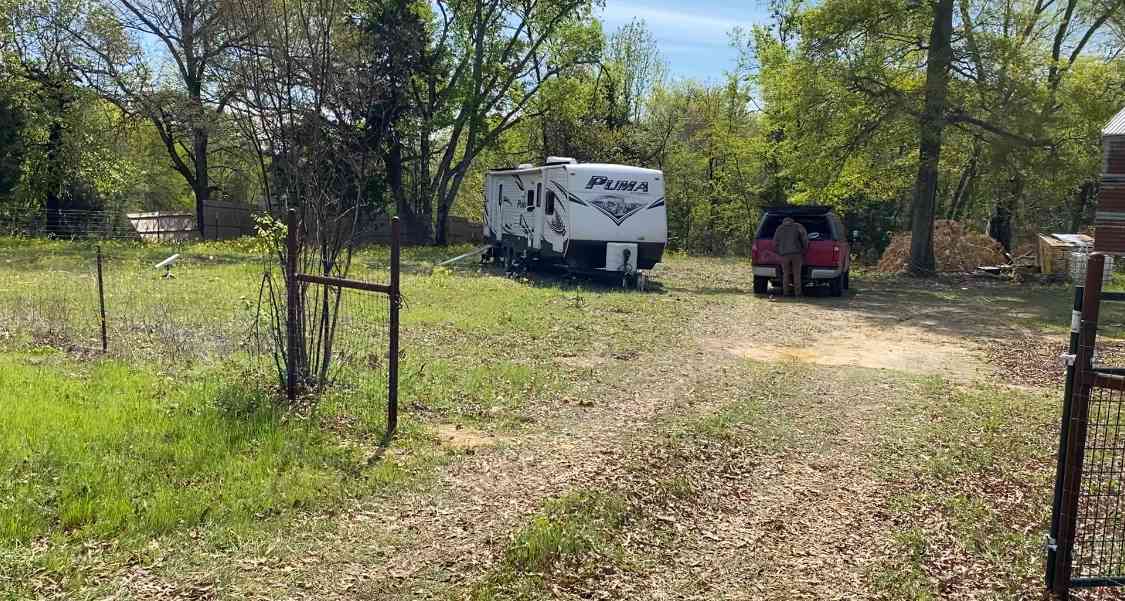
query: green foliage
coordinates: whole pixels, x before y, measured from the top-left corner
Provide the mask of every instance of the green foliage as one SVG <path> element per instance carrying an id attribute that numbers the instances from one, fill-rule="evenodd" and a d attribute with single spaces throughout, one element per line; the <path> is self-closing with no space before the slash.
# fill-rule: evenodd
<path id="1" fill-rule="evenodd" d="M 25 144 L 22 134 L 25 121 L 25 117 L 22 108 L 9 95 L 0 93 L 0 200 L 6 200 L 15 188 L 20 178 L 23 158 L 26 151 Z"/>
<path id="2" fill-rule="evenodd" d="M 1088 222 L 1099 172 L 1101 127 L 1124 104 L 1122 63 L 1096 49 L 1112 35 L 1099 16 L 1122 17 L 1121 3 L 1078 2 L 1073 14 L 1042 9 L 1032 4 L 1007 5 L 986 0 L 959 2 L 954 21 L 954 60 L 938 184 L 938 218 L 955 218 L 986 227 L 1002 240 L 1010 223 L 1025 240 L 1038 230 L 1071 231 Z M 764 105 L 771 157 L 775 157 L 791 201 L 833 204 L 846 214 L 868 213 L 875 204 L 902 229 L 907 225 L 918 154 L 918 117 L 921 113 L 927 40 L 932 19 L 929 5 L 909 2 L 874 2 L 870 0 L 833 0 L 815 4 L 785 3 L 775 30 L 760 28 L 743 41 L 747 62 L 759 65 L 754 75 Z M 864 222 L 864 238 L 876 243 L 888 223 Z"/>
<path id="3" fill-rule="evenodd" d="M 480 219 L 480 192 L 488 169 L 559 156 L 660 168 L 666 172 L 670 244 L 694 253 L 746 255 L 762 207 L 785 202 L 835 206 L 874 253 L 908 223 L 919 152 L 919 126 L 932 13 L 928 4 L 901 0 L 778 1 L 770 3 L 773 22 L 749 31 L 732 30 L 731 41 L 742 53 L 725 80 L 707 84 L 678 79 L 643 20 L 604 32 L 589 1 L 499 5 L 480 20 L 473 17 L 480 3 L 370 0 L 345 9 L 323 5 L 288 20 L 268 18 L 297 32 L 313 31 L 297 22 L 334 23 L 325 49 L 312 40 L 275 44 L 255 25 L 253 40 L 208 57 L 224 65 L 176 86 L 160 86 L 141 103 L 136 83 L 176 69 L 130 33 L 138 15 L 97 5 L 7 2 L 3 20 L 4 50 L 3 92 L 11 110 L 0 115 L 9 139 L 1 142 L 0 187 L 8 212 L 37 212 L 55 192 L 65 207 L 111 210 L 188 208 L 199 191 L 194 144 L 207 139 L 209 195 L 240 201 L 294 199 L 298 184 L 315 190 L 319 206 L 354 196 L 360 224 L 392 208 L 414 227 L 430 228 L 447 212 Z M 1073 230 L 1090 223 L 1097 191 L 1100 128 L 1125 102 L 1125 64 L 1112 50 L 1120 46 L 1121 3 L 1078 0 L 1070 12 L 1028 3 L 966 0 L 955 7 L 954 57 L 937 191 L 937 217 L 960 219 L 1003 238 L 1007 228 L 1026 240 L 1035 230 Z M 250 90 L 263 107 L 295 89 L 265 85 L 294 68 L 319 92 L 291 97 L 310 104 L 279 115 L 236 102 L 221 105 L 222 91 Z M 266 16 L 222 13 L 197 25 L 197 38 L 217 39 Z M 316 79 L 307 57 L 324 55 L 338 68 L 332 82 Z M 118 72 L 95 89 L 80 75 L 100 73 L 107 60 Z M 79 36 L 105 52 L 94 58 L 69 36 Z M 192 96 L 198 86 L 214 88 L 217 98 Z M 142 123 L 121 113 L 116 104 L 148 118 Z M 169 37 L 180 55 L 200 50 L 185 47 Z M 248 51 L 254 44 L 271 49 L 265 54 Z"/>

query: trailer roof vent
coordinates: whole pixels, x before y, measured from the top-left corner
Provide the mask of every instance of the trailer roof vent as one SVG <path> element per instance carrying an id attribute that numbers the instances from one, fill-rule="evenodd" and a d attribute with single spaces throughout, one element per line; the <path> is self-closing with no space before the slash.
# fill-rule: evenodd
<path id="1" fill-rule="evenodd" d="M 553 156 L 548 156 L 546 160 L 546 165 L 572 164 L 576 164 L 579 162 L 577 160 L 571 157 Z"/>
<path id="2" fill-rule="evenodd" d="M 529 169 L 534 168 L 534 165 L 533 165 L 529 163 L 520 163 L 517 168 L 518 169 Z"/>

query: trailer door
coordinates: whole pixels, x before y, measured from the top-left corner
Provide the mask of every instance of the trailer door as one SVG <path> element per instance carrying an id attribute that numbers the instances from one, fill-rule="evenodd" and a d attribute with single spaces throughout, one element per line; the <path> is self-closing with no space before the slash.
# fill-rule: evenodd
<path id="1" fill-rule="evenodd" d="M 534 249 L 540 249 L 543 236 L 544 217 L 543 206 L 543 182 L 541 178 L 534 183 L 534 190 L 528 192 L 534 196 L 533 203 L 529 201 L 529 212 L 528 217 L 531 222 L 533 230 L 531 234 L 530 246 Z"/>
<path id="2" fill-rule="evenodd" d="M 566 200 L 562 193 L 569 184 L 565 167 L 556 167 L 545 171 L 540 232 L 544 250 L 560 256 L 564 254 L 569 225 Z"/>

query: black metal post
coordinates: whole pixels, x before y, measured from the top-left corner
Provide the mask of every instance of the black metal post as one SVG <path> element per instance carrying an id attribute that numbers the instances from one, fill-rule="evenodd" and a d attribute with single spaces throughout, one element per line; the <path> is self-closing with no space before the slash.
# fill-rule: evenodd
<path id="1" fill-rule="evenodd" d="M 1051 591 L 1064 599 L 1069 592 L 1072 570 L 1073 548 L 1077 526 L 1077 513 L 1088 418 L 1090 394 L 1094 376 L 1092 364 L 1099 314 L 1105 257 L 1099 253 L 1092 253 L 1088 260 L 1079 336 L 1075 364 L 1075 372 L 1068 428 L 1062 491 L 1060 502 L 1054 576 Z"/>
<path id="2" fill-rule="evenodd" d="M 388 389 L 387 440 L 397 431 L 398 412 L 398 377 L 399 355 L 399 315 L 401 304 L 400 275 L 400 222 L 398 217 L 393 217 L 391 223 L 390 276 L 390 285 L 389 328 Z"/>
<path id="3" fill-rule="evenodd" d="M 107 352 L 108 348 L 107 327 L 106 313 L 104 292 L 103 269 L 103 258 L 101 246 L 99 244 L 96 248 L 96 259 L 97 287 L 99 303 L 101 348 L 103 353 Z"/>
<path id="4" fill-rule="evenodd" d="M 297 325 L 298 313 L 298 282 L 296 278 L 298 261 L 298 230 L 296 210 L 290 207 L 287 216 L 287 245 L 285 274 L 287 297 L 287 318 L 286 322 L 287 336 L 286 361 L 286 391 L 288 400 L 292 402 L 296 399 L 298 344 L 299 346 Z"/>
<path id="5" fill-rule="evenodd" d="M 1065 474 L 1065 458 L 1071 414 L 1071 398 L 1073 393 L 1076 362 L 1079 340 L 1084 293 L 1084 282 L 1080 281 L 1075 285 L 1072 309 L 1072 319 L 1068 350 L 1068 356 L 1065 374 L 1064 395 L 1058 449 L 1056 475 L 1052 507 L 1052 515 L 1047 548 L 1046 571 L 1045 578 L 1047 587 L 1050 591 L 1054 588 L 1060 508 L 1063 492 L 1063 481 Z"/>

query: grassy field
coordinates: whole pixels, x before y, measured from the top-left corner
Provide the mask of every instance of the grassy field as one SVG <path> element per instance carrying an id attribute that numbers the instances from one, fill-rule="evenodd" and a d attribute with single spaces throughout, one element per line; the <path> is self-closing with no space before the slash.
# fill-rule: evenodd
<path id="1" fill-rule="evenodd" d="M 248 572 L 227 556 L 305 554 L 321 542 L 288 543 L 298 534 L 331 542 L 341 526 L 331 517 L 358 503 L 429 493 L 440 475 L 480 459 L 477 447 L 446 441 L 446 433 L 492 440 L 487 449 L 524 448 L 515 455 L 585 454 L 598 473 L 534 503 L 528 515 L 489 527 L 512 529 L 488 550 L 489 562 L 437 589 L 450 598 L 494 599 L 584 597 L 606 589 L 624 597 L 651 594 L 661 572 L 696 574 L 700 555 L 733 567 L 730 575 L 711 573 L 716 599 L 753 569 L 800 570 L 810 562 L 789 564 L 793 540 L 731 543 L 730 549 L 755 549 L 757 560 L 720 549 L 747 532 L 779 532 L 779 515 L 815 533 L 821 501 L 799 504 L 791 492 L 863 481 L 881 496 L 873 508 L 847 505 L 855 491 L 838 490 L 840 507 L 895 524 L 870 553 L 885 558 L 858 570 L 870 593 L 883 598 L 939 598 L 959 589 L 940 580 L 954 548 L 958 567 L 983 579 L 999 572 L 994 598 L 1026 588 L 1035 571 L 1045 506 L 1036 495 L 1049 488 L 1055 391 L 1012 391 L 989 380 L 961 382 L 884 370 L 816 365 L 815 358 L 764 362 L 722 356 L 706 342 L 720 337 L 743 346 L 804 345 L 858 325 L 875 334 L 924 315 L 941 314 L 940 335 L 970 347 L 978 337 L 1005 337 L 1008 324 L 1058 337 L 1069 325 L 1069 291 L 1063 286 L 978 285 L 957 280 L 917 282 L 877 276 L 857 277 L 858 294 L 844 302 L 815 297 L 805 306 L 751 297 L 745 261 L 671 256 L 655 275 L 655 291 L 642 294 L 548 276 L 519 280 L 471 264 L 448 270 L 432 266 L 464 249 L 413 248 L 405 251 L 400 433 L 389 449 L 380 448 L 386 396 L 382 369 L 348 369 L 311 408 L 280 410 L 271 362 L 251 345 L 264 262 L 251 241 L 171 247 L 105 244 L 109 353 L 100 353 L 91 244 L 0 239 L 0 598 L 100 598 L 115 592 L 114 580 L 133 568 L 200 573 L 221 598 L 240 598 Z M 378 352 L 385 340 L 378 306 L 359 302 L 340 346 L 357 354 Z M 386 248 L 359 253 L 353 276 L 385 281 Z M 657 415 L 638 432 L 628 431 L 645 399 L 654 395 Z M 809 548 L 858 529 L 887 525 L 841 523 Z M 177 251 L 181 258 L 169 280 L 152 266 Z M 1115 308 L 1104 313 L 1109 334 L 1125 323 Z M 588 427 L 596 442 L 564 443 Z M 695 574 L 673 586 L 691 589 Z M 316 578 L 291 576 L 305 586 Z"/>
<path id="2" fill-rule="evenodd" d="M 78 588 L 89 585 L 72 559 L 90 543 L 109 540 L 128 552 L 165 533 L 197 530 L 223 544 L 268 518 L 402 485 L 447 454 L 436 442 L 432 427 L 438 424 L 468 424 L 485 432 L 518 429 L 528 421 L 526 405 L 575 394 L 588 371 L 582 358 L 628 352 L 676 338 L 675 323 L 689 308 L 666 295 L 641 295 L 561 282 L 525 283 L 473 268 L 455 272 L 431 266 L 460 249 L 408 249 L 404 258 L 403 355 L 400 396 L 408 415 L 392 451 L 376 460 L 378 439 L 385 426 L 383 371 L 332 388 L 311 416 L 278 411 L 269 360 L 247 351 L 247 334 L 254 320 L 263 262 L 250 244 L 199 244 L 178 249 L 110 243 L 104 246 L 110 353 L 98 353 L 94 247 L 83 243 L 1 240 L 0 247 L 0 389 L 3 393 L 0 455 L 0 590 L 19 591 L 32 577 Z M 352 275 L 384 282 L 387 250 L 374 249 L 358 255 Z M 385 340 L 385 333 L 356 330 L 340 346 Z M 176 251 L 182 255 L 169 280 L 152 266 Z"/>

